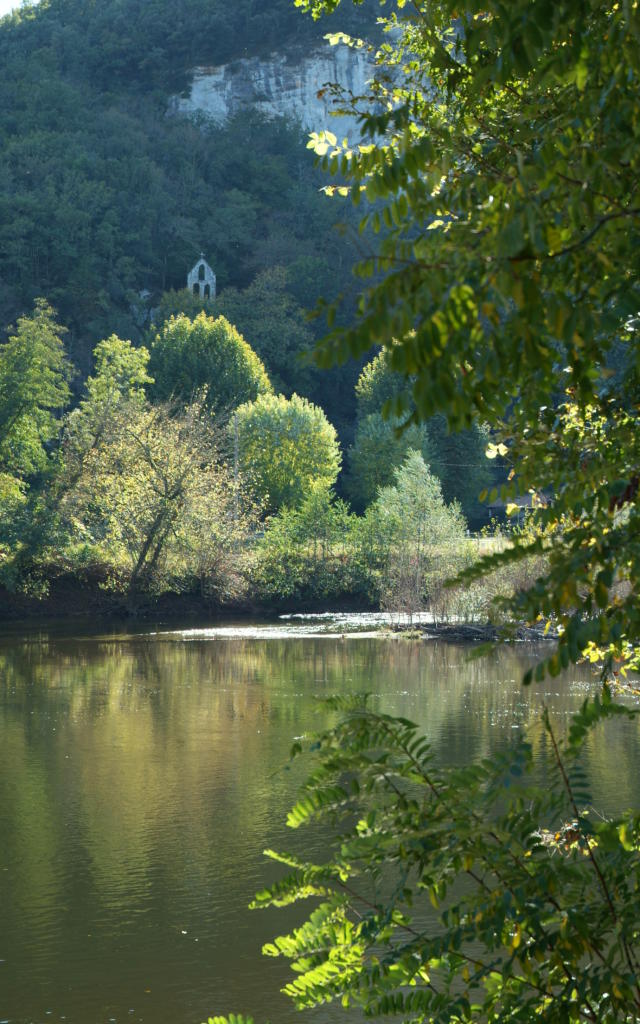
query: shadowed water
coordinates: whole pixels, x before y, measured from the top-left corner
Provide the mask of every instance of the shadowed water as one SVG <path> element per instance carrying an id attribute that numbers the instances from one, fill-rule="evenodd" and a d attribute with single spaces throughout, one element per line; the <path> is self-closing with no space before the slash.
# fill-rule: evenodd
<path id="1" fill-rule="evenodd" d="M 147 1024 L 198 1024 L 213 1012 L 242 1011 L 273 1024 L 288 1024 L 299 1017 L 278 990 L 286 977 L 286 964 L 260 957 L 261 944 L 301 919 L 301 911 L 248 912 L 247 901 L 274 873 L 260 854 L 266 845 L 302 851 L 306 835 L 287 831 L 283 823 L 305 766 L 284 769 L 293 738 L 328 723 L 330 715 L 314 698 L 338 692 L 370 691 L 374 705 L 421 722 L 441 763 L 462 763 L 508 744 L 518 726 L 528 726 L 543 779 L 547 752 L 537 713 L 544 696 L 558 721 L 565 721 L 594 685 L 587 667 L 526 692 L 518 680 L 536 655 L 532 647 L 512 646 L 484 660 L 468 662 L 466 650 L 449 645 L 340 635 L 344 623 L 315 637 L 308 623 L 288 620 L 271 630 L 188 631 L 106 636 L 65 636 L 44 632 L 0 638 L 0 1022 L 44 1024 L 65 1019 L 70 1024 L 141 1021 Z M 610 723 L 587 743 L 587 764 L 596 808 L 611 813 L 638 802 L 637 771 L 640 760 L 640 726 L 627 721 Z M 323 1010 L 306 1017 L 317 1022 L 337 1020 L 342 1012 Z"/>

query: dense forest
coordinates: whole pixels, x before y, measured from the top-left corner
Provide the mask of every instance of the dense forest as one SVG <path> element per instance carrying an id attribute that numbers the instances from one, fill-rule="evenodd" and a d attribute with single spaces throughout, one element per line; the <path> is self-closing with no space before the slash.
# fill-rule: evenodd
<path id="1" fill-rule="evenodd" d="M 353 233 L 335 231 L 337 211 L 324 201 L 300 127 L 282 121 L 266 123 L 250 111 L 222 128 L 166 115 L 170 96 L 184 87 L 195 64 L 215 64 L 261 51 L 308 46 L 322 34 L 286 0 L 261 5 L 245 0 L 230 6 L 219 1 L 86 3 L 79 0 L 45 0 L 23 8 L 0 21 L 0 61 L 3 71 L 0 93 L 0 324 L 3 328 L 30 309 L 36 296 L 48 299 L 68 329 L 67 348 L 83 380 L 90 369 L 94 344 L 114 331 L 137 342 L 143 338 L 147 310 L 140 305 L 139 291 L 149 291 L 151 304 L 169 289 L 183 288 L 186 273 L 202 249 L 217 272 L 219 292 L 232 287 L 234 308 L 242 320 L 242 294 L 264 271 L 274 272 L 260 319 L 273 331 L 288 333 L 289 346 L 305 350 L 314 338 L 301 310 L 314 305 L 318 295 L 345 290 L 346 269 L 353 261 Z M 334 419 L 349 422 L 353 413 L 353 387 L 358 371 L 353 369 L 315 382 L 314 396 Z M 255 292 L 243 304 L 255 313 Z"/>
<path id="2" fill-rule="evenodd" d="M 323 317 L 308 317 L 319 298 L 342 296 L 339 315 L 345 323 L 354 313 L 359 284 L 350 270 L 369 242 L 350 204 L 328 201 L 300 125 L 247 110 L 222 125 L 169 113 L 171 97 L 188 86 L 190 70 L 255 54 L 308 52 L 321 38 L 320 29 L 285 0 L 263 4 L 242 0 L 230 7 L 219 0 L 168 2 L 41 0 L 0 20 L 0 331 L 0 421 L 5 425 L 0 454 L 0 568 L 5 586 L 47 590 L 49 575 L 67 571 L 124 592 L 195 588 L 231 600 L 249 589 L 263 599 L 324 600 L 346 593 L 376 604 L 391 584 L 379 575 L 390 556 L 391 512 L 384 545 L 371 534 L 385 489 L 389 509 L 401 467 L 412 467 L 438 508 L 449 502 L 457 539 L 487 519 L 476 498 L 496 473 L 484 457 L 488 435 L 481 425 L 452 438 L 442 416 L 399 435 L 397 419 L 384 419 L 384 405 L 402 389 L 402 382 L 374 352 L 321 372 L 308 357 L 327 327 Z M 186 291 L 186 274 L 203 251 L 217 274 L 217 298 L 208 302 Z M 353 5 L 332 28 L 375 32 L 375 17 Z M 260 555 L 238 574 L 238 545 L 265 533 Z M 224 525 L 212 563 L 212 509 Z M 236 419 L 235 462 L 229 424 Z"/>

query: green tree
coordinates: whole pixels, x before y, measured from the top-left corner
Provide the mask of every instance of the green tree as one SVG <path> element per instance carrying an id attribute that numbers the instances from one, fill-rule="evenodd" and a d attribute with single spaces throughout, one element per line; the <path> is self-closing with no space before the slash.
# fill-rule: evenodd
<path id="1" fill-rule="evenodd" d="M 369 536 L 377 537 L 372 549 L 380 555 L 380 595 L 383 606 L 391 610 L 405 612 L 410 616 L 426 607 L 435 611 L 444 583 L 464 561 L 466 552 L 466 523 L 458 505 L 445 505 L 439 480 L 432 475 L 419 452 L 409 451 L 403 464 L 394 471 L 395 483 L 381 489 L 377 498 L 366 514 L 369 526 Z"/>
<path id="2" fill-rule="evenodd" d="M 3 472 L 21 481 L 45 469 L 48 462 L 47 443 L 56 438 L 59 428 L 59 414 L 68 402 L 70 395 L 68 384 L 71 369 L 65 354 L 62 339 L 64 329 L 55 322 L 53 309 L 43 300 L 37 300 L 33 315 L 19 318 L 15 332 L 0 349 L 0 462 Z"/>
<path id="3" fill-rule="evenodd" d="M 74 529 L 73 523 L 64 514 L 65 505 L 86 471 L 87 466 L 121 414 L 122 407 L 141 409 L 146 402 L 144 386 L 152 382 L 146 371 L 149 355 L 145 348 L 137 349 L 113 335 L 97 345 L 94 351 L 95 372 L 86 382 L 85 395 L 76 409 L 72 410 L 59 425 L 59 443 L 42 486 L 34 493 L 28 507 L 28 522 L 21 527 L 20 549 L 12 566 L 13 583 L 33 586 L 34 581 L 60 563 Z M 47 586 L 46 580 L 39 580 L 38 586 Z"/>
<path id="4" fill-rule="evenodd" d="M 492 483 L 491 463 L 484 457 L 490 437 L 487 428 L 474 422 L 470 429 L 453 432 L 448 431 L 446 419 L 441 413 L 431 417 L 423 424 L 411 424 L 400 433 L 399 428 L 407 421 L 408 411 L 405 406 L 405 415 L 394 416 L 394 409 L 401 410 L 407 398 L 407 383 L 401 374 L 391 369 L 386 349 L 382 351 L 363 368 L 356 387 L 358 424 L 353 447 L 349 454 L 351 493 L 358 503 L 368 503 L 375 495 L 375 487 L 391 483 L 394 468 L 400 465 L 409 447 L 421 451 L 431 470 L 439 478 L 446 502 L 459 501 L 466 517 L 476 523 L 487 518 L 478 500 L 480 493 Z"/>
<path id="5" fill-rule="evenodd" d="M 85 396 L 67 419 L 64 447 L 68 458 L 82 459 L 84 454 L 97 444 L 122 404 L 141 408 L 146 402 L 145 388 L 154 382 L 147 372 L 150 355 L 145 347 L 135 348 L 128 339 L 124 341 L 112 334 L 108 339 L 99 342 L 94 351 L 95 373 L 87 378 L 85 389 Z"/>
<path id="6" fill-rule="evenodd" d="M 262 502 L 267 510 L 274 511 L 284 506 L 297 506 L 304 500 L 313 482 L 331 487 L 335 482 L 340 468 L 341 456 L 335 430 L 320 408 L 295 394 L 289 400 L 283 396 L 266 394 L 238 409 L 232 426 L 237 426 L 240 466 L 257 499 Z"/>
<path id="7" fill-rule="evenodd" d="M 134 395 L 114 406 L 108 421 L 90 448 L 84 450 L 80 472 L 75 473 L 60 502 L 60 512 L 68 532 L 67 557 L 75 568 L 95 567 L 107 573 L 114 587 L 133 595 L 139 591 L 185 590 L 197 583 L 202 592 L 228 596 L 236 592 L 244 558 L 236 545 L 245 538 L 248 521 L 245 504 L 220 459 L 217 436 L 210 418 L 196 402 L 181 410 L 166 404 L 153 407 Z"/>
<path id="8" fill-rule="evenodd" d="M 197 392 L 206 391 L 206 405 L 219 412 L 226 412 L 271 391 L 271 385 L 262 362 L 236 329 L 222 316 L 215 319 L 202 312 L 193 321 L 182 315 L 172 318 L 160 328 L 151 346 L 150 371 L 155 381 L 152 393 L 154 400 L 165 400 L 174 396 L 188 403 Z"/>
<path id="9" fill-rule="evenodd" d="M 320 161 L 365 209 L 364 219 L 376 231 L 385 228 L 376 256 L 360 265 L 360 275 L 371 279 L 362 292 L 357 322 L 331 332 L 322 349 L 323 362 L 362 353 L 375 343 L 385 348 L 391 369 L 407 377 L 415 419 L 443 412 L 453 430 L 469 426 L 474 419 L 488 424 L 512 459 L 513 475 L 503 497 L 544 489 L 555 494 L 553 508 L 539 512 L 543 522 L 564 521 L 550 551 L 547 576 L 515 601 L 514 613 L 529 620 L 553 615 L 563 624 L 559 658 L 548 665 L 556 672 L 563 658 L 576 659 L 589 643 L 618 649 L 638 636 L 640 615 L 636 584 L 640 574 L 637 427 L 638 365 L 631 365 L 621 390 L 607 388 L 607 353 L 627 334 L 637 346 L 637 331 L 631 320 L 640 306 L 637 254 L 640 218 L 636 189 L 640 153 L 635 72 L 640 56 L 638 7 L 563 0 L 551 10 L 541 3 L 472 0 L 461 19 L 456 0 L 417 1 L 408 19 L 401 3 L 393 6 L 386 21 L 397 32 L 379 52 L 380 76 L 369 94 L 380 106 L 363 106 L 363 125 L 372 145 L 350 149 L 325 136 L 314 140 Z M 316 16 L 339 7 L 339 0 L 298 0 Z M 577 425 L 571 433 L 580 470 L 569 474 L 566 422 Z M 517 542 L 500 556 L 505 561 L 526 557 L 531 551 Z M 626 584 L 628 596 L 613 604 L 608 597 L 614 580 Z M 600 458 L 591 457 L 594 424 L 606 441 Z"/>
<path id="10" fill-rule="evenodd" d="M 353 446 L 348 453 L 348 471 L 346 485 L 349 496 L 359 510 L 363 510 L 374 501 L 380 489 L 392 483 L 394 470 L 401 465 L 409 450 L 419 451 L 427 464 L 434 470 L 433 448 L 425 425 L 412 424 L 400 432 L 400 422 L 392 418 L 385 419 L 379 412 L 369 414 L 358 420 Z"/>
<path id="11" fill-rule="evenodd" d="M 306 605 L 357 597 L 366 600 L 368 579 L 355 556 L 358 521 L 343 501 L 336 500 L 331 488 L 324 482 L 311 482 L 299 507 L 284 507 L 268 521 L 264 535 L 257 548 L 253 576 L 260 597 L 271 602 L 300 605 L 303 601 Z"/>
<path id="12" fill-rule="evenodd" d="M 37 300 L 33 315 L 19 318 L 15 332 L 0 348 L 0 538 L 4 546 L 3 573 L 4 582 L 14 587 L 22 574 L 22 558 L 26 547 L 30 546 L 36 533 L 38 516 L 34 502 L 37 498 L 38 487 L 33 487 L 56 462 L 52 457 L 52 444 L 57 438 L 61 424 L 60 416 L 70 397 L 68 382 L 71 375 L 71 367 L 65 355 L 62 339 L 65 329 L 56 323 L 53 311 L 44 300 Z"/>
<path id="13" fill-rule="evenodd" d="M 355 388 L 356 394 L 358 417 L 364 417 L 390 408 L 394 400 L 407 388 L 403 376 L 399 373 L 391 369 L 386 351 L 382 350 L 363 367 Z"/>

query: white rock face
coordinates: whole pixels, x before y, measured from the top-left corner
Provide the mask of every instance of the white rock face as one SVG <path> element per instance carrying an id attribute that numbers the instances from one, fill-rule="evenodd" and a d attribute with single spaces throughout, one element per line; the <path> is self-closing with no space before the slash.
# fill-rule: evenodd
<path id="1" fill-rule="evenodd" d="M 329 130 L 340 137 L 358 135 L 356 118 L 344 115 L 338 117 L 330 115 L 336 101 L 329 91 L 322 92 L 329 83 L 336 83 L 355 95 L 363 94 L 374 73 L 373 61 L 365 50 L 355 50 L 344 44 L 337 44 L 297 59 L 283 54 L 273 54 L 269 59 L 253 58 L 243 59 L 218 67 L 201 67 L 194 70 L 190 94 L 186 97 L 173 97 L 170 108 L 173 113 L 187 114 L 202 113 L 220 124 L 240 110 L 254 106 L 268 117 L 285 116 L 298 121 L 309 131 Z"/>

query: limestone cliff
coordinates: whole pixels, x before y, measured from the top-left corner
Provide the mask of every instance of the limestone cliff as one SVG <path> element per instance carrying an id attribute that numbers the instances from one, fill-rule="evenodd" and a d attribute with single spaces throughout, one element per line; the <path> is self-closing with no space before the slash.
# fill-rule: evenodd
<path id="1" fill-rule="evenodd" d="M 172 97 L 171 112 L 185 114 L 202 113 L 220 124 L 241 109 L 255 107 L 268 117 L 285 116 L 298 121 L 309 131 L 328 129 L 338 135 L 354 135 L 357 129 L 356 119 L 345 115 L 331 116 L 331 110 L 335 103 L 331 93 L 323 88 L 329 83 L 336 83 L 355 95 L 363 94 L 374 72 L 374 65 L 370 55 L 365 49 L 355 50 L 344 44 L 324 47 L 302 57 L 276 53 L 267 58 L 247 58 L 217 67 L 201 67 L 194 69 L 190 93 L 186 96 Z"/>

